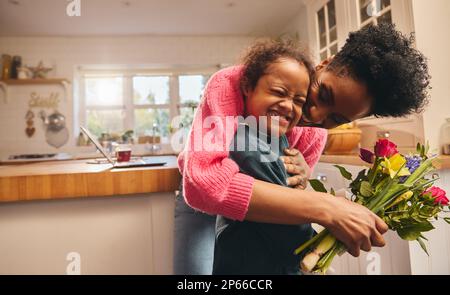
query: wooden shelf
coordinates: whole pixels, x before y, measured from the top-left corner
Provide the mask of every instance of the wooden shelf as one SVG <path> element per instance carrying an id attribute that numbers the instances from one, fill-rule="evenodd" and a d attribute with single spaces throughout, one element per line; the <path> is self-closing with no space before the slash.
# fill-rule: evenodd
<path id="1" fill-rule="evenodd" d="M 7 85 L 41 85 L 56 84 L 71 83 L 66 79 L 9 79 L 7 80 L 0 80 L 0 82 L 2 82 Z"/>
<path id="2" fill-rule="evenodd" d="M 5 102 L 8 102 L 9 93 L 8 88 L 10 86 L 14 86 L 37 85 L 61 85 L 64 89 L 64 96 L 67 97 L 67 89 L 70 82 L 69 80 L 65 79 L 53 78 L 55 79 L 12 79 L 0 80 L 0 90 L 2 90 L 3 91 L 4 97 Z"/>

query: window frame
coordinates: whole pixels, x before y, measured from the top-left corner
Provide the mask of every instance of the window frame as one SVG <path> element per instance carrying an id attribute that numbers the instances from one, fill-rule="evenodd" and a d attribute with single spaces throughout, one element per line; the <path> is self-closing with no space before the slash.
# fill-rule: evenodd
<path id="1" fill-rule="evenodd" d="M 321 54 L 326 51 L 326 58 L 329 58 L 331 55 L 331 47 L 336 46 L 339 51 L 339 35 L 337 11 L 337 5 L 336 0 L 327 0 L 315 11 L 315 21 L 316 39 L 318 51 L 319 60 L 322 61 Z M 336 31 L 336 40 L 330 42 L 330 35 L 329 18 L 328 5 L 331 1 L 335 2 L 334 3 L 336 23 L 335 25 Z M 318 15 L 320 10 L 324 9 L 325 30 L 326 40 L 326 46 L 321 49 L 320 38 L 320 32 L 319 17 Z"/>
<path id="2" fill-rule="evenodd" d="M 87 114 L 88 110 L 121 110 L 124 114 L 123 122 L 124 130 L 135 130 L 135 110 L 144 109 L 169 109 L 169 120 L 172 121 L 176 116 L 180 115 L 180 109 L 183 107 L 189 107 L 191 104 L 184 103 L 180 103 L 179 84 L 179 76 L 197 75 L 210 76 L 219 70 L 221 67 L 217 65 L 211 66 L 198 66 L 188 67 L 178 66 L 154 67 L 150 66 L 144 67 L 114 67 L 96 66 L 89 65 L 87 66 L 79 66 L 76 71 L 75 75 L 76 81 L 74 89 L 75 95 L 75 109 L 78 110 L 78 115 L 74 117 L 74 138 L 80 133 L 79 125 L 86 126 L 87 122 Z M 85 82 L 86 78 L 106 78 L 109 77 L 123 77 L 123 104 L 119 106 L 87 106 Z M 169 76 L 169 104 L 141 104 L 143 105 L 134 104 L 133 96 L 134 92 L 133 87 L 133 77 L 145 77 L 148 76 Z M 171 135 L 169 133 L 169 142 Z"/>
<path id="3" fill-rule="evenodd" d="M 392 8 L 393 4 L 393 0 L 390 0 L 390 5 L 378 12 L 378 15 L 374 16 L 371 16 L 363 22 L 361 20 L 361 15 L 360 10 L 361 12 L 360 1 L 358 0 L 356 2 L 358 14 L 357 12 L 358 25 L 361 28 L 369 24 L 369 23 L 373 23 L 378 24 L 378 19 L 389 12 L 391 13 L 391 18 L 393 23 L 394 21 L 392 13 L 393 9 Z M 380 0 L 370 0 L 372 3 L 378 1 L 382 1 Z"/>

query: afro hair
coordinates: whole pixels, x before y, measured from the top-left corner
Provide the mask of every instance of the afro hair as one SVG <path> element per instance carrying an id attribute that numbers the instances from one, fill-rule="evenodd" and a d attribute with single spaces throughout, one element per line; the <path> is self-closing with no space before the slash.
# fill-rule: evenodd
<path id="1" fill-rule="evenodd" d="M 428 93 L 430 81 L 428 70 L 427 60 L 421 52 L 414 48 L 414 36 L 407 37 L 396 30 L 394 25 L 384 23 L 377 25 L 372 25 L 350 34 L 344 46 L 326 68 L 342 75 L 348 74 L 354 79 L 366 84 L 370 93 L 374 98 L 374 103 L 372 107 L 372 115 L 383 117 L 400 117 L 421 112 L 428 101 Z"/>

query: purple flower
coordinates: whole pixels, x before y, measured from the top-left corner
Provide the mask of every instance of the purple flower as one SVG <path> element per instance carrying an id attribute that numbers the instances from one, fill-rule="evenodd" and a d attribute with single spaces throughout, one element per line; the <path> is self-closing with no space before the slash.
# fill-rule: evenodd
<path id="1" fill-rule="evenodd" d="M 422 160 L 422 159 L 420 156 L 416 155 L 412 156 L 407 156 L 405 157 L 406 161 L 406 163 L 405 165 L 411 174 L 417 169 L 420 167 Z M 408 177 L 409 176 L 404 176 L 400 177 L 400 183 L 404 183 Z"/>
<path id="2" fill-rule="evenodd" d="M 411 174 L 418 168 L 420 167 L 422 160 L 422 159 L 420 156 L 416 155 L 412 156 L 406 156 L 406 163 L 405 165 L 408 169 Z"/>
<path id="3" fill-rule="evenodd" d="M 369 150 L 362 148 L 360 150 L 360 155 L 359 155 L 362 160 L 368 163 L 372 164 L 374 162 L 375 154 Z"/>

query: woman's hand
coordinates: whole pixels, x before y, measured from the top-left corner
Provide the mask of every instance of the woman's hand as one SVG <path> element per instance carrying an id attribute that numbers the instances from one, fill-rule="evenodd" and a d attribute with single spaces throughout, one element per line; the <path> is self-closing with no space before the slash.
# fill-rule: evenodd
<path id="1" fill-rule="evenodd" d="M 383 220 L 374 213 L 365 207 L 341 197 L 327 196 L 328 205 L 327 207 L 328 215 L 327 219 L 322 223 L 336 238 L 345 244 L 349 253 L 357 258 L 360 254 L 360 249 L 369 252 L 372 246 L 378 247 L 382 247 L 386 244 L 382 235 L 388 231 L 388 226 Z"/>
<path id="2" fill-rule="evenodd" d="M 341 197 L 336 197 L 329 194 L 319 192 L 300 190 L 290 188 L 258 180 L 255 180 L 248 210 L 245 219 L 249 221 L 280 224 L 295 225 L 307 223 L 317 223 L 328 229 L 335 237 L 346 245 L 348 252 L 354 256 L 359 256 L 361 250 L 370 251 L 372 246 L 381 247 L 386 244 L 381 234 L 387 233 L 388 227 L 382 219 L 365 207 Z"/>
<path id="3" fill-rule="evenodd" d="M 285 166 L 287 173 L 294 175 L 287 178 L 287 182 L 288 186 L 298 189 L 306 189 L 307 183 L 310 176 L 310 168 L 306 162 L 302 154 L 296 149 L 292 148 L 293 149 L 285 149 L 284 151 L 286 156 L 281 156 L 280 158 L 283 162 Z"/>

